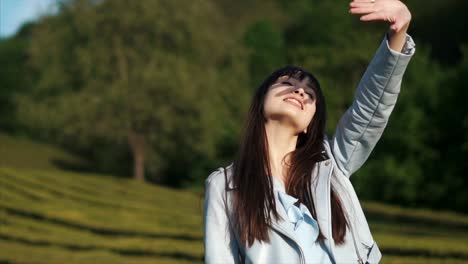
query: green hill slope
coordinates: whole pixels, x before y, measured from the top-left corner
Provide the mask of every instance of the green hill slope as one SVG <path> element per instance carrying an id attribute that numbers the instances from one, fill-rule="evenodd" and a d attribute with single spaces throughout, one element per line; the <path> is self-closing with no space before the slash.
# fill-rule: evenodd
<path id="1" fill-rule="evenodd" d="M 13 136 L 0 132 L 0 167 L 11 167 L 20 168 L 37 169 L 60 170 L 60 165 L 66 165 L 76 167 L 86 167 L 86 162 L 81 159 L 70 154 L 56 147 L 46 144 L 36 142 L 26 138 L 21 138 Z"/>
<path id="2" fill-rule="evenodd" d="M 202 208 L 203 198 L 192 193 L 138 183 L 132 180 L 125 180 L 111 177 L 59 172 L 48 172 L 36 170 L 21 170 L 0 168 L 0 261 L 16 263 L 86 263 L 186 263 L 202 262 L 203 255 L 202 228 Z"/>
<path id="3" fill-rule="evenodd" d="M 53 161 L 57 159 L 80 163 L 78 159 L 56 148 L 26 140 L 0 135 L 0 263 L 203 263 L 203 224 L 202 220 L 203 196 L 190 191 L 172 189 L 105 175 L 65 172 L 59 169 Z M 429 210 L 413 210 L 372 202 L 362 202 L 372 231 L 384 257 L 382 263 L 468 263 L 468 216 L 446 212 L 436 212 Z"/>
<path id="4" fill-rule="evenodd" d="M 84 174 L 38 170 L 15 169 L 3 167 L 0 171 L 0 262 L 13 263 L 198 263 L 203 261 L 202 207 L 203 197 L 190 192 L 143 184 L 136 181 L 100 175 Z M 443 214 L 420 210 L 414 211 L 373 203 L 364 203 L 375 238 L 385 256 L 383 263 L 463 263 L 468 260 L 467 217 L 461 215 Z"/>

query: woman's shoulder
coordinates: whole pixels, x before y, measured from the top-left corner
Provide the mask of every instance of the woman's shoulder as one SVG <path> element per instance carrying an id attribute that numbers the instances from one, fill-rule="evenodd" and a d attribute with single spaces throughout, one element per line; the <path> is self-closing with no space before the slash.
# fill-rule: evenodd
<path id="1" fill-rule="evenodd" d="M 322 151 L 328 158 L 333 159 L 334 159 L 334 157 L 333 153 L 331 149 L 331 145 L 329 137 L 325 133 L 323 140 L 322 145 L 323 143 L 323 151 Z"/>
<path id="2" fill-rule="evenodd" d="M 212 187 L 221 189 L 226 187 L 226 178 L 229 182 L 232 168 L 232 163 L 227 166 L 218 168 L 209 174 L 209 176 L 205 179 L 205 183 L 208 187 L 208 185 Z"/>

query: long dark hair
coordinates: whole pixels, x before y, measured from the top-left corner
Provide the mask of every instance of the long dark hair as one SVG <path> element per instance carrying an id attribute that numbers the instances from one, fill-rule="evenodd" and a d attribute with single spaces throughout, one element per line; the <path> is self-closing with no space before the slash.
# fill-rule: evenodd
<path id="1" fill-rule="evenodd" d="M 311 188 L 313 181 L 311 173 L 317 163 L 327 158 L 323 146 L 326 121 L 326 107 L 324 97 L 317 79 L 310 73 L 299 67 L 287 66 L 275 71 L 263 81 L 256 91 L 246 118 L 243 135 L 233 167 L 234 203 L 233 209 L 235 213 L 234 226 L 239 235 L 242 244 L 250 246 L 257 240 L 269 242 L 268 229 L 272 221 L 272 213 L 276 220 L 280 217 L 276 209 L 271 172 L 269 164 L 268 145 L 265 127 L 264 102 L 265 96 L 271 86 L 279 77 L 284 75 L 295 78 L 301 81 L 308 76 L 309 84 L 313 89 L 316 95 L 316 112 L 307 129 L 307 133 L 300 133 L 297 140 L 296 149 L 287 155 L 291 155 L 285 186 L 287 193 L 294 196 L 307 207 L 315 219 L 317 219 Z M 336 244 L 343 244 L 347 223 L 340 200 L 332 187 L 331 193 L 332 235 Z M 318 240 L 326 239 L 320 230 Z"/>

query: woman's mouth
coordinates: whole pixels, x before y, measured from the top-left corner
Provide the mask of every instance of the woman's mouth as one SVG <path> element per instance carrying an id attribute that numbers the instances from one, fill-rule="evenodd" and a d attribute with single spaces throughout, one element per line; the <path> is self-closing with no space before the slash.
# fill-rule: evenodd
<path id="1" fill-rule="evenodd" d="M 303 110 L 303 106 L 302 102 L 299 102 L 301 101 L 297 99 L 292 97 L 287 97 L 289 98 L 285 98 L 283 101 L 287 102 L 301 109 L 302 110 Z"/>

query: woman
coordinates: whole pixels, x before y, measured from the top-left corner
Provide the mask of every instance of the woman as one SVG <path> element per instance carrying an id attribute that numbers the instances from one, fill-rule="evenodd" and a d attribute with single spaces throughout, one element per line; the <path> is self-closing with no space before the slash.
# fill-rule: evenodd
<path id="1" fill-rule="evenodd" d="M 379 263 L 381 254 L 372 236 L 349 177 L 365 162 L 381 135 L 396 101 L 404 72 L 415 51 L 415 45 L 412 39 L 406 32 L 412 16 L 405 5 L 397 0 L 353 0 L 349 13 L 362 15 L 361 21 L 383 20 L 391 22 L 390 30 L 385 36 L 360 82 L 352 105 L 341 118 L 334 136 L 329 140 L 325 134 L 325 102 L 319 83 L 313 75 L 300 68 L 290 66 L 275 71 L 264 81 L 255 94 L 249 112 L 243 137 L 236 160 L 226 168 L 220 168 L 209 175 L 205 182 L 204 232 L 205 262 L 211 263 Z"/>

